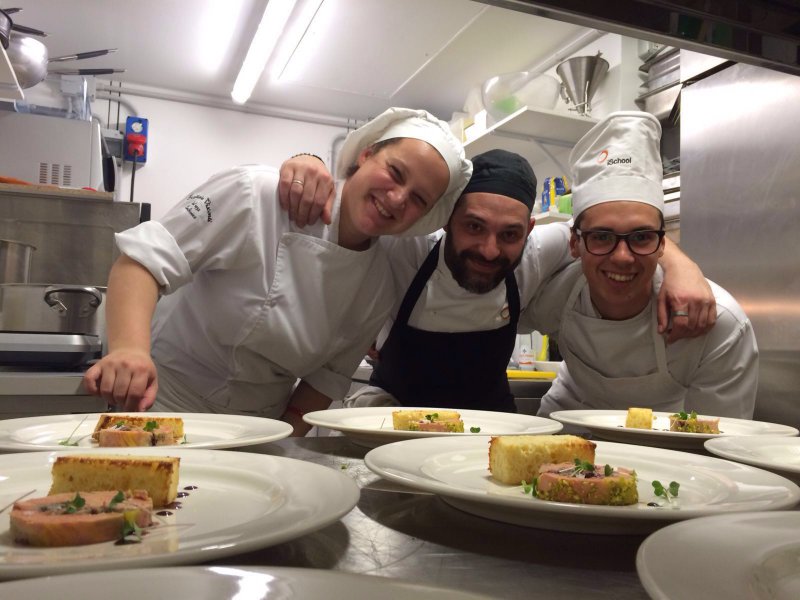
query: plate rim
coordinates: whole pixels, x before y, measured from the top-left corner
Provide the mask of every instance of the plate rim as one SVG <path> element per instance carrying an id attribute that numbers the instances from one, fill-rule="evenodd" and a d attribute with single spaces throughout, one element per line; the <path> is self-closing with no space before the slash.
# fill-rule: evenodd
<path id="1" fill-rule="evenodd" d="M 113 579 L 121 577 L 127 580 L 139 581 L 154 577 L 161 581 L 167 581 L 172 574 L 200 574 L 214 579 L 227 576 L 214 570 L 227 569 L 248 574 L 263 574 L 298 582 L 311 578 L 339 580 L 350 588 L 352 582 L 364 581 L 385 587 L 390 591 L 394 590 L 417 594 L 421 598 L 432 596 L 438 599 L 452 596 L 459 600 L 490 600 L 490 596 L 406 579 L 333 569 L 286 566 L 225 564 L 227 565 L 183 565 L 143 568 L 102 570 L 74 573 L 66 573 L 53 576 L 0 581 L 0 595 L 5 591 L 45 591 L 49 584 L 72 584 L 79 578 L 91 578 L 96 577 Z M 81 591 L 70 586 L 71 591 Z M 355 593 L 360 591 L 356 585 Z"/>
<path id="2" fill-rule="evenodd" d="M 743 457 L 734 453 L 729 452 L 725 453 L 724 449 L 717 448 L 716 446 L 726 444 L 730 444 L 740 441 L 744 444 L 755 444 L 761 438 L 767 438 L 770 442 L 781 444 L 781 443 L 790 444 L 794 441 L 794 445 L 800 447 L 800 438 L 792 436 L 777 436 L 767 435 L 739 436 L 730 435 L 706 440 L 704 447 L 710 452 L 716 456 L 729 460 L 739 462 L 773 471 L 778 470 L 787 473 L 800 474 L 800 465 L 780 465 L 770 461 L 761 460 L 757 458 Z"/>
<path id="3" fill-rule="evenodd" d="M 787 517 L 797 519 L 800 525 L 800 511 L 794 510 L 782 510 L 780 511 L 750 512 L 737 512 L 713 515 L 696 519 L 674 523 L 655 532 L 646 538 L 638 548 L 635 561 L 637 574 L 643 586 L 651 597 L 659 600 L 671 598 L 669 588 L 665 589 L 658 574 L 653 572 L 653 567 L 647 565 L 656 560 L 650 556 L 664 547 L 665 538 L 669 540 L 680 536 L 688 529 L 712 527 L 719 524 L 726 532 L 731 521 L 740 521 L 744 519 L 769 520 L 785 520 Z M 751 597 L 742 595 L 733 598 L 747 598 Z M 739 554 L 751 556 L 751 552 Z M 675 577 L 671 577 L 669 581 L 674 581 Z M 695 596 L 699 598 L 705 596 Z"/>
<path id="4" fill-rule="evenodd" d="M 245 524 L 229 526 L 208 533 L 209 540 L 184 549 L 179 548 L 174 551 L 139 555 L 95 558 L 60 562 L 17 563 L 9 564 L 0 562 L 0 581 L 39 576 L 117 569 L 139 568 L 154 565 L 185 565 L 238 554 L 269 547 L 306 535 L 334 523 L 350 512 L 357 504 L 360 497 L 360 488 L 352 478 L 330 467 L 307 461 L 268 454 L 229 451 L 217 449 L 175 449 L 170 447 L 134 448 L 131 455 L 151 454 L 178 456 L 198 469 L 211 464 L 215 467 L 238 465 L 258 473 L 268 464 L 278 465 L 281 472 L 296 472 L 302 468 L 319 485 L 324 480 L 330 487 L 324 503 L 309 502 L 307 508 L 314 509 L 314 514 L 304 521 L 296 521 L 289 527 L 282 527 L 278 534 L 271 530 L 269 523 L 277 519 L 283 506 L 300 499 L 285 481 L 281 481 L 281 488 L 289 497 L 285 503 L 272 511 L 253 520 L 245 535 L 222 544 L 213 543 L 213 537 Z M 50 463 L 59 455 L 70 453 L 54 452 L 26 452 L 0 455 L 0 470 L 4 463 L 15 463 L 13 468 L 42 469 L 42 481 L 48 480 Z M 119 454 L 119 448 L 87 449 L 89 454 Z M 0 492 L 4 485 L 13 485 L 13 477 L 0 481 Z M 13 543 L 9 541 L 4 547 L 11 548 Z M 253 528 L 259 522 L 262 528 Z"/>
<path id="5" fill-rule="evenodd" d="M 176 444 L 163 447 L 186 449 L 218 449 L 237 448 L 277 441 L 289 437 L 294 429 L 288 423 L 275 419 L 245 415 L 234 415 L 219 413 L 150 412 L 138 413 L 127 411 L 118 412 L 74 413 L 28 417 L 0 420 L 0 453 L 32 451 L 83 451 L 98 448 L 94 446 L 76 446 L 44 445 L 13 441 L 8 438 L 16 431 L 19 431 L 20 421 L 35 422 L 28 426 L 46 425 L 69 419 L 73 424 L 85 420 L 96 420 L 103 414 L 136 415 L 148 415 L 156 417 L 181 417 L 185 423 L 192 420 L 205 421 L 249 421 L 253 423 L 268 423 L 276 428 L 275 433 L 251 434 L 239 438 L 215 440 L 204 442 L 188 442 L 184 444 Z"/>

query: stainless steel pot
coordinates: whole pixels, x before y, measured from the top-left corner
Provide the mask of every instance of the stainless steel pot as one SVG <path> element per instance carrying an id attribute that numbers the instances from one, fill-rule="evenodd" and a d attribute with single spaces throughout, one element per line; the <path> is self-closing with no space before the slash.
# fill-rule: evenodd
<path id="1" fill-rule="evenodd" d="M 94 335 L 105 338 L 105 306 L 104 297 L 106 288 L 100 287 L 72 285 L 22 284 L 1 284 L 0 289 L 0 331 L 11 332 L 42 333 L 60 333 Z"/>
<path id="2" fill-rule="evenodd" d="M 0 284 L 9 283 L 27 283 L 29 279 L 32 252 L 36 249 L 33 245 L 22 242 L 4 239 L 0 239 Z"/>

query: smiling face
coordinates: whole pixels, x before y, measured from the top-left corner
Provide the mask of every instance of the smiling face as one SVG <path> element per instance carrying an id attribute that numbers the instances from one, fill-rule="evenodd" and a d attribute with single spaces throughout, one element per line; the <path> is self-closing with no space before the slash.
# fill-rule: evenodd
<path id="1" fill-rule="evenodd" d="M 647 256 L 633 254 L 624 241 L 620 241 L 614 251 L 604 256 L 593 255 L 586 250 L 584 241 L 573 233 L 570 242 L 572 255 L 581 259 L 583 272 L 588 282 L 593 304 L 604 318 L 616 320 L 628 319 L 638 314 L 647 306 L 651 294 L 652 278 L 664 247 L 663 239 L 657 251 Z M 599 204 L 585 210 L 580 216 L 578 223 L 580 231 L 600 230 L 623 234 L 638 230 L 659 230 L 662 226 L 661 213 L 654 207 L 640 202 L 614 201 Z"/>
<path id="2" fill-rule="evenodd" d="M 376 151 L 369 147 L 360 153 L 357 162 L 358 169 L 348 179 L 343 187 L 340 226 L 340 243 L 347 247 L 365 242 L 374 237 L 401 233 L 409 228 L 428 212 L 446 191 L 449 181 L 449 169 L 441 155 L 427 142 L 411 138 L 404 138 L 384 146 Z"/>
<path id="3" fill-rule="evenodd" d="M 474 293 L 487 293 L 496 287 L 519 263 L 528 235 L 534 225 L 528 209 L 521 201 L 505 196 L 482 192 L 464 194 L 457 204 L 446 228 L 447 234 L 445 242 L 445 260 L 454 278 L 462 288 Z"/>

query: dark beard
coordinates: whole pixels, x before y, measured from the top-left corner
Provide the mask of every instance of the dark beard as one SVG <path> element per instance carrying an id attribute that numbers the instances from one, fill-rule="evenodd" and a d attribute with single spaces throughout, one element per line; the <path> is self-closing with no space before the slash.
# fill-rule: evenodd
<path id="1" fill-rule="evenodd" d="M 505 278 L 507 274 L 515 269 L 521 261 L 522 253 L 513 263 L 505 257 L 500 257 L 491 262 L 501 268 L 493 275 L 477 274 L 470 270 L 467 261 L 470 257 L 482 262 L 484 259 L 479 253 L 468 250 L 457 253 L 454 248 L 451 235 L 446 235 L 444 250 L 445 261 L 453 277 L 460 287 L 472 293 L 481 294 L 487 293 L 496 288 Z"/>

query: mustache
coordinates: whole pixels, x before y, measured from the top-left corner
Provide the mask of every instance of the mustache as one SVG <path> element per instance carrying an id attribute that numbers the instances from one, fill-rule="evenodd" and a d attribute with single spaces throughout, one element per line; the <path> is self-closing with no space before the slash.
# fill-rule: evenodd
<path id="1" fill-rule="evenodd" d="M 507 257 L 500 256 L 493 260 L 486 260 L 480 253 L 469 250 L 465 250 L 458 254 L 461 260 L 471 259 L 482 264 L 491 265 L 503 268 L 509 267 L 511 265 L 511 261 Z"/>

